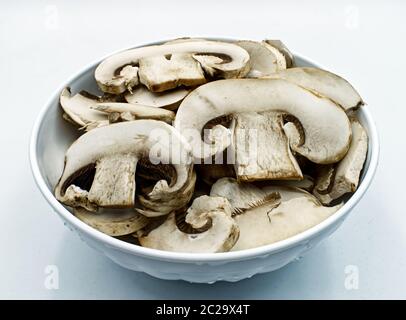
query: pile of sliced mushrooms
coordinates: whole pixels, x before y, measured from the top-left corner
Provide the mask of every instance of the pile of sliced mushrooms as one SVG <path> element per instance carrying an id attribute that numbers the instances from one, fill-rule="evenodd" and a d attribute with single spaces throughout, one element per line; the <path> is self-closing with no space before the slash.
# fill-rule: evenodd
<path id="1" fill-rule="evenodd" d="M 55 189 L 56 199 L 72 208 L 72 213 L 80 220 L 103 233 L 134 244 L 161 250 L 195 253 L 213 253 L 248 249 L 277 242 L 309 229 L 334 214 L 357 188 L 367 153 L 368 135 L 357 118 L 357 112 L 364 104 L 359 94 L 344 78 L 322 69 L 296 66 L 294 56 L 282 42 L 277 40 L 226 42 L 192 38 L 181 38 L 161 44 L 132 49 L 115 54 L 102 61 L 95 70 L 95 80 L 102 93 L 95 95 L 84 91 L 73 93 L 68 87 L 59 95 L 64 118 L 82 133 L 66 152 L 64 170 Z"/>

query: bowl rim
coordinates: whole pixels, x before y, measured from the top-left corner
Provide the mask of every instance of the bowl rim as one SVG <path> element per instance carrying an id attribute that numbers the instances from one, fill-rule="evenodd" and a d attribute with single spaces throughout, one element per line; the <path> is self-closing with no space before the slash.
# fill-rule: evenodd
<path id="1" fill-rule="evenodd" d="M 364 177 L 356 191 L 338 211 L 320 223 L 298 234 L 288 238 L 271 244 L 245 250 L 217 253 L 189 253 L 165 251 L 138 246 L 109 236 L 89 226 L 78 219 L 59 202 L 48 188 L 39 168 L 37 150 L 39 133 L 42 126 L 45 115 L 59 96 L 62 89 L 69 85 L 109 56 L 116 53 L 133 48 L 164 43 L 170 40 L 163 40 L 121 49 L 97 59 L 78 71 L 54 91 L 54 92 L 42 108 L 35 121 L 30 138 L 29 155 L 31 170 L 35 181 L 45 199 L 58 214 L 81 232 L 100 242 L 107 247 L 134 255 L 156 260 L 190 263 L 223 262 L 245 260 L 260 256 L 265 256 L 286 250 L 303 242 L 308 241 L 318 234 L 322 232 L 346 215 L 358 203 L 365 193 L 372 181 L 376 171 L 379 159 L 379 140 L 376 125 L 368 108 L 363 107 L 362 112 L 369 127 L 370 162 Z M 302 55 L 294 53 L 294 56 L 320 68 L 325 67 Z M 204 37 L 205 39 L 212 40 L 235 41 L 231 38 L 222 38 Z"/>

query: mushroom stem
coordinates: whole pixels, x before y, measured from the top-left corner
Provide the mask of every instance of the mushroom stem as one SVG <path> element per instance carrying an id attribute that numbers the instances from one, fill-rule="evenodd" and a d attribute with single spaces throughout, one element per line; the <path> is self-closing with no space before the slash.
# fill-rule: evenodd
<path id="1" fill-rule="evenodd" d="M 137 158 L 134 154 L 112 154 L 99 159 L 96 164 L 96 171 L 93 183 L 88 196 L 89 201 L 97 203 L 101 207 L 110 207 L 119 208 L 134 207 L 135 183 L 134 175 L 136 170 Z"/>

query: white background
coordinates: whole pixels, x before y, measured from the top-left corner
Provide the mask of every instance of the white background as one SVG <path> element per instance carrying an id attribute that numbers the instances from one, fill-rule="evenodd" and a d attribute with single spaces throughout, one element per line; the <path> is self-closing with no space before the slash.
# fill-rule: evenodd
<path id="1" fill-rule="evenodd" d="M 169 298 L 406 298 L 406 272 L 405 151 L 405 112 L 406 1 L 296 1 L 194 1 L 116 1 L 97 1 L 5 1 L 0 3 L 0 81 L 1 103 L 0 140 L 1 145 L 0 196 L 0 298 L 142 298 L 146 299 Z M 115 50 L 148 42 L 182 36 L 206 36 L 255 39 L 272 38 L 281 39 L 293 50 L 309 57 L 351 81 L 367 102 L 377 123 L 381 141 L 381 159 L 376 177 L 367 194 L 338 231 L 303 259 L 275 272 L 236 283 L 218 283 L 214 285 L 198 285 L 181 282 L 162 281 L 123 269 L 89 248 L 64 226 L 39 193 L 31 176 L 28 159 L 28 142 L 34 119 L 48 98 L 61 83 L 88 63 Z M 59 290 L 47 290 L 44 284 L 46 265 L 56 265 L 59 269 Z M 359 290 L 345 290 L 345 267 L 354 264 L 359 270 Z"/>

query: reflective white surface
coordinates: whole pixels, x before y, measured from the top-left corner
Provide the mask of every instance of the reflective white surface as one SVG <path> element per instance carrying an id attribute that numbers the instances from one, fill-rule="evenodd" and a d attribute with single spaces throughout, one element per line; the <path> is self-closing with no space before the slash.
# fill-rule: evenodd
<path id="1" fill-rule="evenodd" d="M 47 1 L 34 4 L 0 4 L 0 60 L 3 119 L 1 129 L 2 156 L 0 221 L 3 231 L 0 235 L 0 297 L 35 298 L 277 298 L 385 298 L 406 296 L 406 279 L 404 272 L 406 261 L 405 211 L 401 206 L 404 174 L 402 164 L 405 155 L 402 149 L 402 118 L 405 114 L 402 98 L 404 82 L 400 71 L 405 69 L 404 57 L 406 49 L 399 40 L 406 30 L 403 20 L 406 6 L 399 1 L 383 6 L 369 2 L 329 5 L 317 2 L 282 4 L 246 4 L 233 1 L 233 14 L 224 14 L 231 4 L 207 1 L 206 7 L 196 7 L 179 0 L 175 7 L 169 3 L 153 8 L 152 3 L 140 4 L 123 3 L 124 10 L 119 9 L 116 2 L 102 5 L 90 2 L 80 4 Z M 300 261 L 278 271 L 234 284 L 196 285 L 158 280 L 122 269 L 83 244 L 63 226 L 35 187 L 29 169 L 27 151 L 30 129 L 39 110 L 57 86 L 86 64 L 98 57 L 120 48 L 181 35 L 212 35 L 259 39 L 266 37 L 282 38 L 290 48 L 308 56 L 349 79 L 370 105 L 381 135 L 381 163 L 375 180 L 367 194 L 338 232 Z M 59 290 L 49 290 L 44 284 L 47 265 L 56 265 L 59 271 Z M 349 290 L 348 274 L 354 276 L 357 270 L 359 277 L 358 290 Z M 210 21 L 192 16 L 198 9 L 201 18 L 210 16 Z"/>

